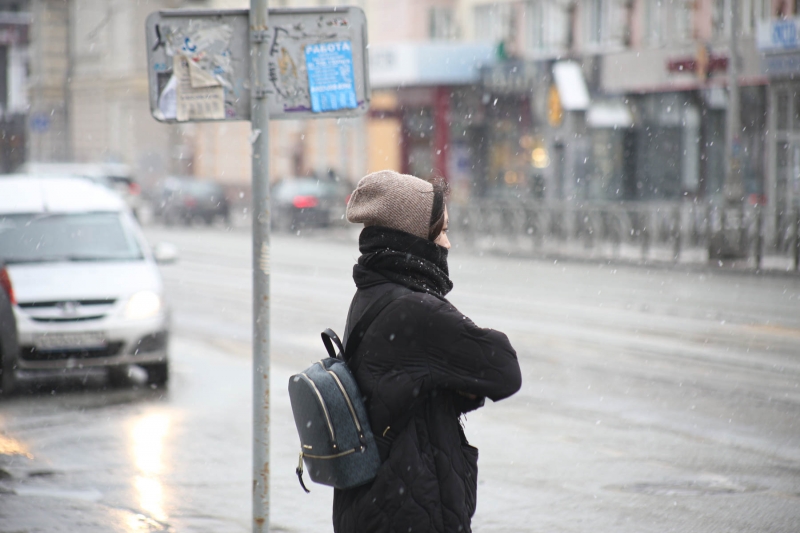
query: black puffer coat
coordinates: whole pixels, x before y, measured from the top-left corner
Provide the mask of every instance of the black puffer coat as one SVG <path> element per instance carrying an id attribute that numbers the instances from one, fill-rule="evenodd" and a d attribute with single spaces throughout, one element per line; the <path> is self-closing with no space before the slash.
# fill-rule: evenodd
<path id="1" fill-rule="evenodd" d="M 403 427 L 393 428 L 380 443 L 384 456 L 389 453 L 373 483 L 350 490 L 336 490 L 334 496 L 333 521 L 336 533 L 429 532 L 469 532 L 476 504 L 478 450 L 468 444 L 459 421 L 460 414 L 482 406 L 485 396 L 495 401 L 511 396 L 521 387 L 521 376 L 515 352 L 504 333 L 478 327 L 435 291 L 409 293 L 390 303 L 374 321 L 359 346 L 360 365 L 353 370 L 367 404 L 372 429 L 378 438 L 393 422 L 409 420 Z M 350 308 L 348 329 L 353 326 L 371 303 L 396 285 L 379 272 L 361 265 L 355 266 L 354 277 L 358 289 Z M 418 290 L 420 284 L 402 283 Z"/>

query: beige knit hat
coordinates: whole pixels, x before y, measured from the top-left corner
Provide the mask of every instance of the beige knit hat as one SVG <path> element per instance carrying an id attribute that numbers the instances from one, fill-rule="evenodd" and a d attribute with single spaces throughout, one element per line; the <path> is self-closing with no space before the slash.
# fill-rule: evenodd
<path id="1" fill-rule="evenodd" d="M 411 175 L 401 174 L 388 169 L 366 175 L 360 180 L 348 203 L 346 214 L 347 220 L 354 223 L 362 223 L 366 226 L 379 225 L 403 231 L 424 239 L 428 238 L 430 227 L 430 219 L 433 207 L 434 195 L 433 184 Z"/>

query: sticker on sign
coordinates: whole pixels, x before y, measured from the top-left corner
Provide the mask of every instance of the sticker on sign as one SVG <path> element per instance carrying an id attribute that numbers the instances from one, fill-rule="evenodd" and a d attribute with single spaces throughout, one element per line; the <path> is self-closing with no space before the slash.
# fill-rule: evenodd
<path id="1" fill-rule="evenodd" d="M 341 109 L 353 109 L 358 107 L 353 69 L 352 45 L 350 41 L 313 44 L 306 46 L 305 53 L 312 111 L 316 113 Z"/>
<path id="2" fill-rule="evenodd" d="M 105 334 L 101 332 L 76 332 L 74 333 L 53 333 L 39 336 L 34 339 L 34 346 L 41 351 L 63 349 L 100 349 L 105 348 L 107 344 Z"/>

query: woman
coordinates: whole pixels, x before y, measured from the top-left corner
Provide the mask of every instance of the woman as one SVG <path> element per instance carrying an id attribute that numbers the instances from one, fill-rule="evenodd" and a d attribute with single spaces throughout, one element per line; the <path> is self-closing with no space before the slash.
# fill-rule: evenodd
<path id="1" fill-rule="evenodd" d="M 515 352 L 504 333 L 478 327 L 444 298 L 453 286 L 448 276 L 448 216 L 445 204 L 446 185 L 387 170 L 364 176 L 351 196 L 347 209 L 347 220 L 366 225 L 359 238 L 360 256 L 353 275 L 357 288 L 348 317 L 346 331 L 349 332 L 370 304 L 399 284 L 413 291 L 390 302 L 367 330 L 357 350 L 361 363 L 353 370 L 369 411 L 371 428 L 377 439 L 383 462 L 373 482 L 355 489 L 334 491 L 333 526 L 336 533 L 427 532 L 468 532 L 476 504 L 478 450 L 468 444 L 459 420 L 462 414 L 482 406 L 486 397 L 496 401 L 512 395 L 521 387 L 521 376 Z"/>

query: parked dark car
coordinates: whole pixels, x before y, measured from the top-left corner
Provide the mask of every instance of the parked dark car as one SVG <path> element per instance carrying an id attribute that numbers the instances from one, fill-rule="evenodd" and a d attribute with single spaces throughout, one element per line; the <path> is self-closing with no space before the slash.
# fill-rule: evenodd
<path id="1" fill-rule="evenodd" d="M 12 306 L 13 300 L 13 289 L 7 272 L 4 266 L 0 263 L 0 395 L 6 396 L 12 394 L 15 388 L 15 367 L 19 352 L 17 329 L 15 317 Z"/>
<path id="2" fill-rule="evenodd" d="M 275 230 L 294 231 L 305 228 L 320 227 L 327 227 L 343 218 L 348 197 L 352 190 L 350 184 L 343 180 L 337 180 L 333 178 L 300 177 L 281 180 L 272 187 L 272 225 Z"/>
<path id="3" fill-rule="evenodd" d="M 217 218 L 222 219 L 225 223 L 229 223 L 230 209 L 224 188 L 216 182 L 197 180 L 190 178 L 171 177 L 166 180 L 164 184 L 156 193 L 153 208 L 155 216 L 160 218 L 166 224 L 182 223 L 187 225 L 197 220 L 203 221 L 210 226 Z"/>

